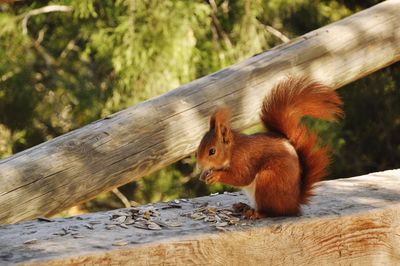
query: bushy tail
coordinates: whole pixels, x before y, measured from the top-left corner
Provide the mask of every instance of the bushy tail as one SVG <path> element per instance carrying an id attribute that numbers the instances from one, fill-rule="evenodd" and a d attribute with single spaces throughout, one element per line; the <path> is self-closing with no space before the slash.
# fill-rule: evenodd
<path id="1" fill-rule="evenodd" d="M 300 204 L 306 204 L 312 194 L 312 186 L 327 174 L 327 167 L 330 162 L 330 158 L 328 148 L 320 146 L 317 134 L 308 131 L 307 127 L 300 122 L 303 115 L 330 121 L 334 121 L 344 114 L 341 108 L 342 102 L 340 98 L 333 89 L 313 81 L 308 78 L 289 78 L 272 89 L 271 94 L 264 99 L 261 115 L 261 119 L 264 125 L 268 130 L 282 134 L 291 142 L 298 154 L 302 168 L 302 183 L 300 199 Z"/>

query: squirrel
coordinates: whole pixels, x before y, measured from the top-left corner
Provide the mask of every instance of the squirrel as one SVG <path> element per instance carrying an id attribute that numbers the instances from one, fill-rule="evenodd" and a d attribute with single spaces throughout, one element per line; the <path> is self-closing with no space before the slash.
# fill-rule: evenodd
<path id="1" fill-rule="evenodd" d="M 274 86 L 264 99 L 261 108 L 260 119 L 267 132 L 251 135 L 241 134 L 230 127 L 230 110 L 226 108 L 217 109 L 210 118 L 208 132 L 203 136 L 196 152 L 198 169 L 202 170 L 199 178 L 207 184 L 219 182 L 243 189 L 251 204 L 237 203 L 232 207 L 237 211 L 243 212 L 244 216 L 249 219 L 278 216 L 294 216 L 300 214 L 300 205 L 308 203 L 311 196 L 313 185 L 327 175 L 327 168 L 331 161 L 328 147 L 321 145 L 317 134 L 308 130 L 301 120 L 304 116 L 308 116 L 329 121 L 335 121 L 343 116 L 342 101 L 336 92 L 331 88 L 306 77 L 300 78 L 290 77 Z"/>

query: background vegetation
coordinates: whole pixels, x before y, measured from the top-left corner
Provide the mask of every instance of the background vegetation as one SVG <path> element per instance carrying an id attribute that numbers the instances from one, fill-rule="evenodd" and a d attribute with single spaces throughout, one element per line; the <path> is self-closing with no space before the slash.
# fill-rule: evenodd
<path id="1" fill-rule="evenodd" d="M 0 4 L 0 158 L 6 157 L 146 99 L 160 94 L 270 48 L 289 38 L 295 37 L 347 16 L 380 2 L 372 0 L 318 0 L 314 1 L 298 0 L 211 0 L 207 1 L 165 0 L 102 0 L 61 0 L 57 1 L 20 1 Z M 339 91 L 345 102 L 346 119 L 338 125 L 330 125 L 318 122 L 310 122 L 333 147 L 334 161 L 331 171 L 331 177 L 344 177 L 398 167 L 400 159 L 400 64 L 395 64 L 345 87 Z M 156 173 L 124 186 L 119 189 L 129 200 L 141 203 L 202 195 L 225 189 L 220 185 L 208 187 L 198 181 L 193 171 L 195 158 L 189 157 Z M 117 194 L 107 193 L 69 212 L 92 211 L 123 206 Z M 48 6 L 54 6 L 49 12 Z"/>

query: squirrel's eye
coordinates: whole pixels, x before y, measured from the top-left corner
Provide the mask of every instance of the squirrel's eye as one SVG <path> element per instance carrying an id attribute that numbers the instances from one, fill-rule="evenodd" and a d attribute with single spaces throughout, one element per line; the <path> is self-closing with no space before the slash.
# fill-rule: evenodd
<path id="1" fill-rule="evenodd" d="M 216 153 L 216 149 L 215 148 L 211 148 L 209 151 L 209 156 L 211 156 L 215 154 Z"/>

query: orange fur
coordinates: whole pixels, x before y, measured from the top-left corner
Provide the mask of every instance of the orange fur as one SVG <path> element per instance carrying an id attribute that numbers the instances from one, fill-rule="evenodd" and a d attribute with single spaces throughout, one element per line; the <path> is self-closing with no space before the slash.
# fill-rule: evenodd
<path id="1" fill-rule="evenodd" d="M 221 182 L 230 185 L 243 188 L 248 195 L 253 208 L 244 211 L 246 217 L 254 219 L 267 216 L 274 216 L 295 215 L 299 213 L 301 204 L 307 204 L 312 193 L 312 186 L 326 175 L 326 169 L 330 161 L 327 147 L 320 147 L 317 134 L 309 132 L 307 128 L 301 124 L 301 118 L 306 115 L 332 121 L 342 115 L 341 107 L 342 102 L 334 90 L 307 78 L 288 78 L 287 80 L 274 87 L 269 95 L 264 100 L 260 117 L 268 132 L 260 134 L 250 135 L 241 134 L 232 129 L 229 121 L 230 115 L 227 109 L 217 110 L 210 119 L 210 128 L 201 141 L 197 151 L 198 165 L 203 171 L 200 178 L 207 183 Z"/>

